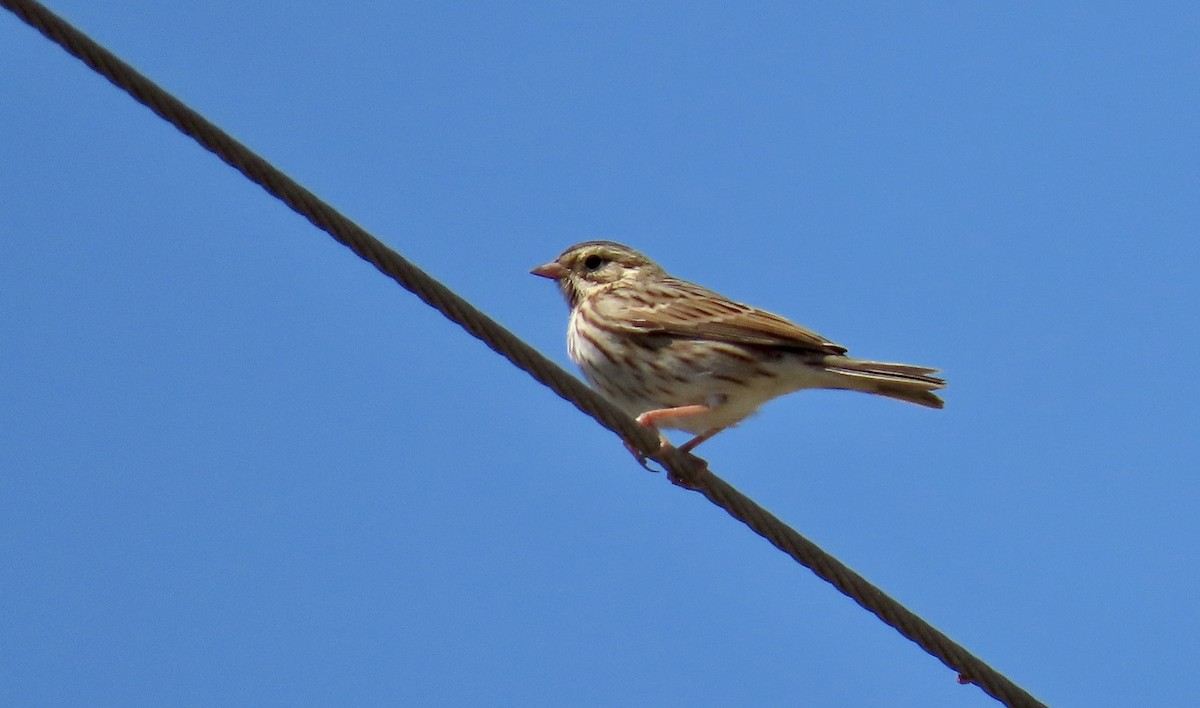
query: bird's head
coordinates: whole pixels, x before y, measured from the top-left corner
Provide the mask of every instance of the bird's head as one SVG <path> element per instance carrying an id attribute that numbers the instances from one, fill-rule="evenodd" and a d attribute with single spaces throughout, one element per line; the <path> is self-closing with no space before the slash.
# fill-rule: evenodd
<path id="1" fill-rule="evenodd" d="M 658 277 L 664 274 L 662 268 L 641 253 L 618 243 L 607 241 L 589 241 L 570 246 L 557 259 L 531 270 L 532 274 L 556 280 L 569 304 L 573 307 L 591 294 L 611 285 L 630 283 L 641 279 Z"/>

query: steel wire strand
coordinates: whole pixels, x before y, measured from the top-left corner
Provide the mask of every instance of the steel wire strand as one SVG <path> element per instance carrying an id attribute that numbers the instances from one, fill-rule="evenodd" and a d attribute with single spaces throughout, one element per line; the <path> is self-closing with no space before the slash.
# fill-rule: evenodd
<path id="1" fill-rule="evenodd" d="M 425 302 L 608 429 L 622 437 L 633 448 L 664 465 L 674 483 L 695 490 L 925 650 L 959 673 L 960 680 L 978 684 L 986 693 L 1009 706 L 1044 706 L 1035 698 L 708 470 L 705 461 L 672 448 L 660 449 L 658 437 L 446 287 L 428 275 L 286 175 L 42 5 L 31 0 L 0 0 L 0 4 L 180 130 Z"/>

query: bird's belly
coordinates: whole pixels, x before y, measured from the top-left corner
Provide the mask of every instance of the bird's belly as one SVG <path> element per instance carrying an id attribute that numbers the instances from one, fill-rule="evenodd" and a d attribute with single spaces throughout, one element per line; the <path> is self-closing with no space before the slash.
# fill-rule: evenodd
<path id="1" fill-rule="evenodd" d="M 569 341 L 570 354 L 594 388 L 631 416 L 654 410 L 699 404 L 711 407 L 709 412 L 660 421 L 660 427 L 684 430 L 695 434 L 732 425 L 754 413 L 759 406 L 772 398 L 808 386 L 794 376 L 795 364 L 787 360 L 787 355 L 760 351 L 730 343 L 647 336 L 628 337 L 590 332 L 584 337 L 573 331 Z"/>

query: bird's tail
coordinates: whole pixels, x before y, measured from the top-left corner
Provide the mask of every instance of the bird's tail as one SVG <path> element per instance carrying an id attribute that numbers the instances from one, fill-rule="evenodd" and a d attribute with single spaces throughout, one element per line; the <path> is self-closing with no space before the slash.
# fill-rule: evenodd
<path id="1" fill-rule="evenodd" d="M 834 375 L 827 387 L 861 391 L 886 396 L 937 409 L 944 408 L 944 401 L 932 392 L 945 387 L 945 381 L 931 374 L 939 373 L 937 369 L 900 364 L 860 360 L 842 356 L 827 356 L 823 362 L 827 371 Z"/>

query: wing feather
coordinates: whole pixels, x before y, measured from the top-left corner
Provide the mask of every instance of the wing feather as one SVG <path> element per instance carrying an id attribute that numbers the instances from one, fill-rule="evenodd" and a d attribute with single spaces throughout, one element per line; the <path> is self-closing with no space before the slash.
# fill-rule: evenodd
<path id="1" fill-rule="evenodd" d="M 734 301 L 696 284 L 668 277 L 652 283 L 642 282 L 634 288 L 622 289 L 621 297 L 595 298 L 594 305 L 608 325 L 638 333 L 713 340 L 756 346 L 777 347 L 837 355 L 845 354 L 846 349 L 805 328 L 777 315 Z"/>

